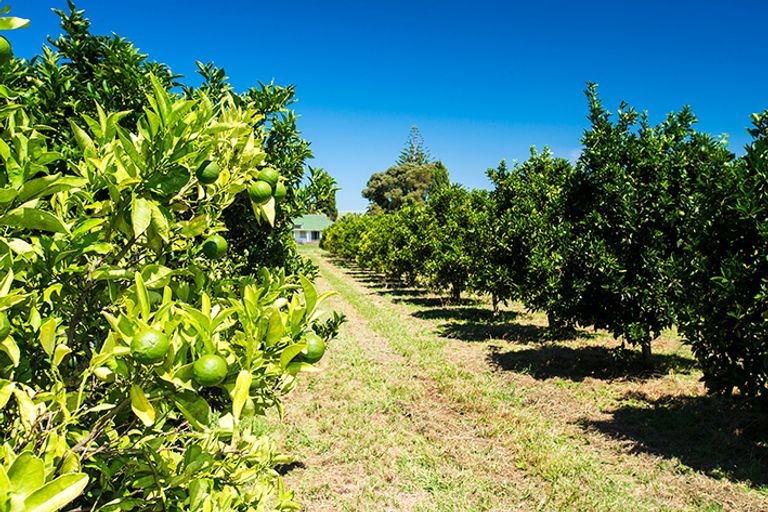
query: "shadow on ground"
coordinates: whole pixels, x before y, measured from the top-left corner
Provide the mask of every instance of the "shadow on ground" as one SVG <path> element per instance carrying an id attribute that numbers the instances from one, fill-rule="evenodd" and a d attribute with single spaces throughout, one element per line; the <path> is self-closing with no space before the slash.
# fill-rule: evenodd
<path id="1" fill-rule="evenodd" d="M 494 314 L 491 308 L 475 306 L 473 307 L 436 307 L 417 311 L 413 313 L 413 317 L 429 320 L 445 320 L 468 321 L 476 321 L 480 320 L 490 323 L 509 323 L 518 318 L 520 313 L 513 311 L 500 311 Z"/>
<path id="2" fill-rule="evenodd" d="M 295 461 L 283 464 L 279 464 L 275 467 L 275 471 L 282 476 L 284 476 L 290 472 L 297 469 L 306 469 L 305 463 L 300 461 Z"/>
<path id="3" fill-rule="evenodd" d="M 633 451 L 645 452 L 666 458 L 676 459 L 689 467 L 714 477 L 745 482 L 753 486 L 765 488 L 768 484 L 768 413 L 717 397 L 706 396 L 702 397 L 669 397 L 636 405 L 637 400 L 614 411 L 612 419 L 603 421 L 584 421 L 582 425 L 618 439 L 634 442 Z"/>
<path id="4" fill-rule="evenodd" d="M 475 317 L 462 318 L 461 313 L 457 312 L 454 321 L 449 321 L 440 325 L 437 330 L 438 334 L 445 337 L 470 342 L 482 342 L 494 340 L 506 340 L 524 344 L 531 343 L 541 343 L 578 338 L 583 339 L 590 339 L 596 337 L 594 333 L 581 330 L 562 335 L 553 332 L 546 326 L 534 324 L 526 324 L 515 321 L 523 315 L 513 311 L 503 311 L 496 318 L 491 311 L 487 309 L 486 319 Z M 449 317 L 449 312 L 434 314 Z"/>
<path id="5" fill-rule="evenodd" d="M 488 356 L 491 364 L 501 370 L 525 373 L 537 379 L 562 378 L 574 381 L 581 381 L 588 377 L 605 380 L 628 376 L 643 378 L 667 374 L 671 371 L 687 374 L 693 372 L 696 366 L 695 360 L 676 355 L 664 354 L 653 354 L 651 366 L 642 363 L 638 354 L 633 353 L 621 356 L 615 349 L 601 346 L 587 346 L 574 348 L 556 344 L 544 344 L 534 348 L 502 352 L 498 349 L 492 350 Z"/>

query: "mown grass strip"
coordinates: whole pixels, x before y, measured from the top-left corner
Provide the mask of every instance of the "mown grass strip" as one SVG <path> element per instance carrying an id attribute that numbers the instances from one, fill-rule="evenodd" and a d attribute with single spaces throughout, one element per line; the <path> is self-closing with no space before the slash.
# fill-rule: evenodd
<path id="1" fill-rule="evenodd" d="M 512 456 L 508 464 L 513 464 L 530 478 L 544 481 L 544 489 L 536 505 L 537 510 L 581 510 L 585 511 L 634 510 L 719 510 L 721 505 L 694 496 L 682 499 L 689 504 L 681 509 L 680 502 L 670 505 L 646 494 L 656 485 L 645 476 L 634 471 L 630 465 L 601 460 L 587 447 L 585 438 L 574 435 L 522 404 L 521 391 L 501 384 L 493 375 L 475 373 L 464 369 L 449 361 L 444 354 L 448 341 L 418 327 L 406 318 L 392 305 L 364 294 L 358 286 L 314 251 L 305 251 L 320 267 L 322 277 L 369 322 L 371 328 L 385 338 L 396 352 L 406 358 L 435 383 L 440 394 L 462 411 L 468 413 L 494 442 L 502 443 Z M 674 489 L 665 489 L 661 494 L 674 493 Z"/>

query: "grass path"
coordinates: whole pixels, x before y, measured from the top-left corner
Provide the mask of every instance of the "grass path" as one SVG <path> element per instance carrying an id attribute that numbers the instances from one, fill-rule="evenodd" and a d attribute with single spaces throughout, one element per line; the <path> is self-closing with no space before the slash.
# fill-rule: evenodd
<path id="1" fill-rule="evenodd" d="M 265 421 L 264 428 L 281 438 L 289 453 L 299 462 L 285 477 L 287 487 L 296 489 L 307 511 L 397 511 L 630 510 L 768 510 L 765 488 L 746 478 L 725 478 L 695 461 L 697 457 L 707 460 L 707 446 L 681 451 L 682 457 L 641 449 L 626 435 L 609 430 L 617 411 L 643 403 L 653 412 L 653 401 L 672 392 L 699 400 L 701 392 L 686 354 L 670 340 L 670 352 L 658 356 L 668 372 L 635 381 L 608 374 L 595 360 L 594 346 L 606 345 L 604 339 L 542 345 L 535 337 L 540 319 L 509 310 L 505 322 L 482 321 L 484 310 L 479 306 L 447 307 L 434 298 L 414 291 L 389 289 L 382 293 L 376 277 L 334 265 L 316 248 L 305 252 L 320 266 L 319 289 L 339 293 L 325 307 L 345 313 L 349 320 L 321 363 L 324 372 L 309 377 L 287 400 L 285 421 Z M 748 476 L 765 469 L 751 451 L 736 463 Z M 702 436 L 690 425 L 681 425 L 691 433 L 689 442 L 702 444 Z M 654 415 L 636 415 L 638 429 L 649 428 L 643 422 Z M 514 334 L 506 340 L 501 333 Z"/>

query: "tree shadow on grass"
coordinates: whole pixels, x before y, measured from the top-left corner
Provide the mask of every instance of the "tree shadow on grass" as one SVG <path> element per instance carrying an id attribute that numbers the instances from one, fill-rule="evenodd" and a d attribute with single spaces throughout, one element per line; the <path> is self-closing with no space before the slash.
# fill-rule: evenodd
<path id="1" fill-rule="evenodd" d="M 470 342 L 483 342 L 491 340 L 506 340 L 521 343 L 539 343 L 551 339 L 549 331 L 546 327 L 530 324 L 523 324 L 515 322 L 501 322 L 497 323 L 481 322 L 447 322 L 439 327 L 437 331 L 440 336 Z"/>
<path id="2" fill-rule="evenodd" d="M 495 315 L 491 308 L 475 307 L 436 307 L 417 311 L 413 313 L 413 317 L 429 320 L 452 320 L 475 321 L 481 321 L 491 323 L 510 323 L 519 317 L 520 313 L 513 311 L 499 311 Z"/>
<path id="3" fill-rule="evenodd" d="M 279 464 L 275 466 L 275 471 L 282 476 L 286 475 L 290 472 L 297 469 L 307 469 L 305 463 L 300 461 L 294 461 L 289 463 Z"/>
<path id="4" fill-rule="evenodd" d="M 687 466 L 715 477 L 747 482 L 754 486 L 765 487 L 768 483 L 768 413 L 720 398 L 709 397 L 667 397 L 637 405 L 625 405 L 614 411 L 612 419 L 603 421 L 583 421 L 582 425 L 621 440 L 627 440 L 634 443 L 633 451 L 649 453 L 667 458 L 676 458 Z"/>
<path id="5" fill-rule="evenodd" d="M 448 297 L 440 296 L 412 296 L 407 295 L 395 298 L 393 298 L 394 302 L 403 304 L 407 304 L 423 308 L 442 308 L 452 306 L 469 306 L 481 304 L 481 301 L 471 298 L 461 298 L 458 303 Z"/>
<path id="6" fill-rule="evenodd" d="M 601 346 L 590 346 L 574 348 L 552 343 L 529 349 L 508 351 L 493 350 L 488 357 L 491 364 L 502 370 L 528 374 L 537 379 L 562 378 L 574 381 L 581 381 L 588 377 L 605 380 L 628 376 L 643 378 L 659 375 L 665 375 L 672 371 L 676 373 L 689 374 L 697 367 L 695 360 L 676 355 L 664 354 L 653 354 L 651 366 L 643 363 L 638 355 L 617 357 L 616 350 Z"/>
<path id="7" fill-rule="evenodd" d="M 377 287 L 376 290 L 383 295 L 391 296 L 395 298 L 408 297 L 422 297 L 430 295 L 427 291 L 419 289 L 404 287 Z"/>

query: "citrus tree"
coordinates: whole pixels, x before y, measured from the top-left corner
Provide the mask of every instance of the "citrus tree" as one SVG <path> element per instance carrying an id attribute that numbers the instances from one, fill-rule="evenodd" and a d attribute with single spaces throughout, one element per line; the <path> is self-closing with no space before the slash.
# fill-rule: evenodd
<path id="1" fill-rule="evenodd" d="M 700 175 L 696 187 L 696 209 L 691 218 L 685 253 L 690 264 L 683 267 L 684 293 L 682 297 L 680 330 L 692 346 L 703 370 L 705 384 L 713 392 L 730 395 L 737 390 L 743 396 L 765 400 L 768 395 L 767 337 L 768 299 L 768 277 L 764 258 L 768 251 L 768 227 L 766 223 L 768 202 L 768 112 L 753 115 L 752 139 L 744 156 L 731 165 L 712 167 Z"/>
<path id="2" fill-rule="evenodd" d="M 664 329 L 677 321 L 676 301 L 681 289 L 677 271 L 687 234 L 687 219 L 693 212 L 694 185 L 701 175 L 726 166 L 732 157 L 723 143 L 693 129 L 696 119 L 688 108 L 670 115 L 658 126 L 651 126 L 645 114 L 640 115 L 623 103 L 614 122 L 599 100 L 595 86 L 591 84 L 587 91 L 592 126 L 582 138 L 583 150 L 576 166 L 580 175 L 577 186 L 572 187 L 568 214 L 572 220 L 565 248 L 564 278 L 568 292 L 562 294 L 570 308 L 569 316 L 579 324 L 606 328 L 616 336 L 641 347 L 646 360 L 650 357 L 652 340 Z"/>
<path id="3" fill-rule="evenodd" d="M 202 90 L 188 98 L 169 93 L 166 81 L 149 72 L 143 106 L 139 111 L 111 111 L 96 100 L 88 108 L 74 103 L 64 131 L 51 130 L 49 122 L 65 118 L 49 113 L 39 96 L 53 91 L 43 72 L 55 77 L 55 59 L 34 70 L 13 59 L 0 69 L 8 79 L 0 90 L 0 420 L 0 510 L 52 511 L 67 507 L 78 510 L 292 510 L 298 507 L 273 468 L 284 459 L 273 440 L 261 435 L 251 419 L 273 408 L 282 412 L 282 396 L 321 358 L 334 326 L 317 323 L 322 298 L 307 279 L 277 270 L 241 275 L 233 265 L 223 213 L 238 197 L 248 197 L 252 222 L 269 230 L 281 199 L 277 185 L 286 181 L 281 171 L 268 164 L 265 133 L 256 128 L 263 117 L 257 106 L 227 92 L 215 101 Z M 58 84 L 82 88 L 84 84 L 62 80 Z M 36 91 L 21 87 L 26 83 L 43 84 Z"/>
<path id="4" fill-rule="evenodd" d="M 348 214 L 342 216 L 331 226 L 324 230 L 320 245 L 323 248 L 345 259 L 355 261 L 358 253 L 362 237 L 373 221 L 373 217 L 359 214 Z"/>
<path id="5" fill-rule="evenodd" d="M 489 169 L 488 175 L 495 187 L 490 194 L 488 222 L 483 231 L 488 235 L 479 256 L 485 260 L 476 270 L 479 290 L 491 294 L 495 301 L 519 300 L 532 310 L 547 311 L 551 329 L 558 330 L 563 328 L 560 311 L 564 302 L 562 277 L 563 253 L 570 228 L 566 212 L 566 200 L 574 184 L 575 170 L 567 160 L 553 157 L 547 148 L 541 154 L 532 148 L 529 160 L 509 168 L 503 161 L 497 169 Z"/>
<path id="6" fill-rule="evenodd" d="M 420 243 L 425 244 L 428 256 L 423 259 L 423 275 L 429 286 L 436 289 L 448 289 L 453 300 L 457 302 L 469 285 L 474 267 L 471 248 L 476 246 L 474 237 L 477 232 L 478 214 L 477 203 L 473 204 L 471 194 L 461 186 L 453 184 L 441 189 L 430 197 L 424 209 L 424 218 L 423 227 L 418 236 Z"/>

